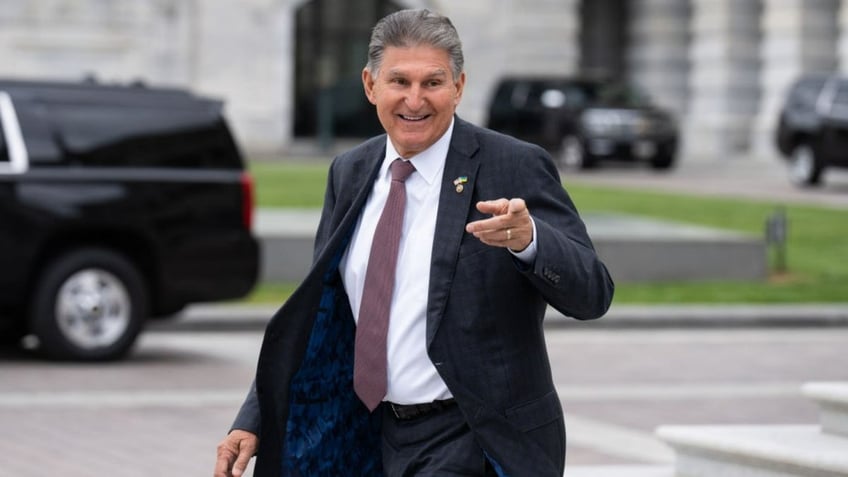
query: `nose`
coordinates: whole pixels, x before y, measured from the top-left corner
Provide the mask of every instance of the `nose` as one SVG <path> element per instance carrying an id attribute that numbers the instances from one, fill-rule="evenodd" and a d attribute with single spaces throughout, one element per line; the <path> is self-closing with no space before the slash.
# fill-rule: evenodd
<path id="1" fill-rule="evenodd" d="M 420 85 L 415 84 L 409 89 L 405 99 L 405 102 L 408 108 L 412 111 L 418 111 L 424 104 L 424 99 L 423 90 Z"/>

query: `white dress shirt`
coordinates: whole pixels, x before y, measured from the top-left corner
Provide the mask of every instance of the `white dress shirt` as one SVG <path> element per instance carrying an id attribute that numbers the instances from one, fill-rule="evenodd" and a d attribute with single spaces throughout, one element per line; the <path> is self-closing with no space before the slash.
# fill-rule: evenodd
<path id="1" fill-rule="evenodd" d="M 406 205 L 397 259 L 395 283 L 390 310 L 390 319 L 387 340 L 387 394 L 385 400 L 400 404 L 424 403 L 453 397 L 426 353 L 426 314 L 429 289 L 430 267 L 440 193 L 446 159 L 453 130 L 453 121 L 445 134 L 429 148 L 410 158 L 403 158 L 411 161 L 416 169 L 406 181 Z M 386 154 L 349 246 L 341 260 L 340 267 L 343 282 L 355 320 L 358 320 L 366 272 L 374 233 L 389 193 L 391 178 L 389 166 L 399 155 L 391 142 L 387 139 Z M 536 254 L 535 238 L 526 249 L 513 255 L 526 263 L 533 262 Z"/>
<path id="2" fill-rule="evenodd" d="M 429 148 L 411 158 L 403 158 L 410 160 L 416 169 L 406 181 L 406 205 L 399 247 L 394 291 L 390 311 L 390 320 L 387 341 L 387 393 L 386 400 L 401 404 L 424 403 L 452 396 L 426 353 L 426 313 L 431 259 L 439 198 L 445 163 L 453 128 L 452 122 L 445 134 Z M 354 318 L 358 320 L 365 277 L 374 231 L 388 196 L 391 179 L 389 165 L 399 156 L 391 141 L 387 140 L 386 154 L 349 246 L 340 264 L 343 283 L 349 299 Z"/>

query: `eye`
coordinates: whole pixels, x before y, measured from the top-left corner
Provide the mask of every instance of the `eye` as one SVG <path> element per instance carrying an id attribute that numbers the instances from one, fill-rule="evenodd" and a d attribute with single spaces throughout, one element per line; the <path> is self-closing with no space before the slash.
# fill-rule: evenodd
<path id="1" fill-rule="evenodd" d="M 398 77 L 394 77 L 390 79 L 390 83 L 392 84 L 403 85 L 407 84 L 407 82 L 404 78 Z"/>

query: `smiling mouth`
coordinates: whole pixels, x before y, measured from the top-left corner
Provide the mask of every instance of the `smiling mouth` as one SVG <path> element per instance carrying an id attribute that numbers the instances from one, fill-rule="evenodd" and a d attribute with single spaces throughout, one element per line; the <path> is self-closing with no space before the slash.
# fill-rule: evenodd
<path id="1" fill-rule="evenodd" d="M 413 116 L 400 114 L 398 116 L 402 119 L 406 121 L 410 121 L 415 122 L 422 121 L 430 117 L 430 115 Z"/>

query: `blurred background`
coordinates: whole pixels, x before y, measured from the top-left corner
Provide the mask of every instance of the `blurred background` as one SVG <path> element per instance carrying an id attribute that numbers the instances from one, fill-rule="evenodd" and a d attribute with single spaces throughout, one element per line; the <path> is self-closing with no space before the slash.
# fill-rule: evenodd
<path id="1" fill-rule="evenodd" d="M 848 10 L 840 0 L 471 0 L 460 2 L 435 1 L 337 0 L 3 0 L 0 4 L 0 76 L 76 79 L 94 77 L 103 82 L 143 81 L 150 84 L 179 86 L 226 99 L 237 137 L 251 157 L 282 157 L 299 144 L 327 147 L 334 138 L 363 137 L 373 134 L 379 127 L 361 92 L 360 75 L 365 60 L 370 29 L 382 15 L 401 8 L 427 7 L 451 16 L 464 42 L 469 83 L 459 114 L 478 125 L 485 122 L 488 104 L 501 77 L 516 75 L 606 75 L 636 83 L 680 120 L 682 154 L 688 161 L 704 157 L 733 159 L 774 155 L 772 132 L 786 87 L 802 72 L 840 70 L 848 61 Z"/>
<path id="2" fill-rule="evenodd" d="M 226 432 L 252 378 L 265 324 L 307 271 L 330 158 L 338 151 L 382 131 L 362 92 L 360 77 L 372 25 L 385 14 L 402 8 L 426 7 L 450 16 L 463 40 L 468 81 L 459 113 L 464 119 L 522 135 L 511 127 L 531 124 L 562 166 L 587 166 L 588 154 L 601 155 L 613 132 L 637 138 L 627 145 L 635 157 L 651 158 L 651 168 L 608 168 L 583 174 L 562 167 L 562 177 L 616 283 L 615 305 L 604 319 L 582 324 L 550 311 L 545 331 L 568 426 L 568 477 L 642 477 L 763 475 L 848 475 L 848 388 L 848 372 L 845 362 L 848 327 L 848 174 L 830 172 L 825 188 L 793 187 L 778 156 L 790 156 L 804 187 L 818 181 L 822 149 L 810 150 L 809 113 L 828 100 L 815 131 L 836 141 L 827 157 L 844 159 L 848 144 L 848 81 L 821 80 L 848 69 L 848 1 L 834 0 L 311 0 L 0 0 L 0 78 L 71 80 L 102 84 L 176 87 L 223 100 L 227 122 L 242 152 L 231 169 L 241 193 L 217 195 L 238 206 L 237 225 L 250 229 L 261 246 L 257 285 L 249 297 L 220 304 L 196 304 L 149 324 L 126 360 L 110 363 L 52 362 L 18 347 L 0 347 L 0 422 L 13 432 L 0 433 L 1 476 L 211 475 L 216 445 Z M 38 185 L 38 160 L 29 171 L 0 170 L 0 213 L 26 210 L 13 202 L 20 184 Z M 175 201 L 164 188 L 150 187 L 162 200 L 156 208 L 167 215 Z M 30 238 L 12 233 L 2 249 L 13 253 Z M 232 276 L 198 254 L 212 278 Z M 0 276 L 12 284 L 23 281 L 0 260 Z M 572 99 L 593 96 L 599 99 L 570 111 Z M 57 183 L 83 175 L 56 168 Z M 788 100 L 797 97 L 798 114 L 784 115 Z M 59 229 L 55 243 L 67 245 L 66 229 Z M 191 248 L 196 242 L 179 234 L 179 245 Z M 176 165 L 182 175 L 201 168 Z M 506 112 L 505 123 L 495 124 L 497 111 Z M 102 234 L 90 234 L 99 246 L 106 246 Z M 0 232 L 16 231 L 2 222 Z"/>

